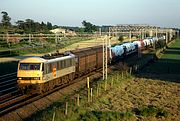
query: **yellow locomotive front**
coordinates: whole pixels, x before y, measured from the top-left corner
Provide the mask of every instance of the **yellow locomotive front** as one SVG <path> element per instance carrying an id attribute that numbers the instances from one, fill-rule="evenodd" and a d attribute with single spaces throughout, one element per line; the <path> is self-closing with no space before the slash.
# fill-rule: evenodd
<path id="1" fill-rule="evenodd" d="M 44 59 L 37 57 L 30 57 L 32 58 L 28 58 L 20 61 L 18 65 L 17 78 L 18 85 L 21 92 L 25 93 L 29 92 L 27 93 L 36 93 L 40 91 L 42 86 L 43 80 L 42 81 L 43 73 L 43 64 L 45 61 Z"/>

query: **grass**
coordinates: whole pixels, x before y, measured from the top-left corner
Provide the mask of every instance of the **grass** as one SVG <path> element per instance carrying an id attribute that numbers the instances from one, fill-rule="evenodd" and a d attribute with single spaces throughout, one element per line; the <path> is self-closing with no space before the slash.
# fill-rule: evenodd
<path id="1" fill-rule="evenodd" d="M 146 116 L 155 116 L 156 117 L 163 116 L 167 117 L 168 116 L 168 112 L 162 109 L 152 105 L 148 105 L 150 106 L 145 106 L 135 110 L 134 111 L 136 115 L 144 116 L 148 117 Z"/>
<path id="2" fill-rule="evenodd" d="M 150 66 L 149 66 L 144 70 L 142 71 L 149 72 L 159 74 L 179 74 L 180 72 L 180 39 L 177 39 L 174 43 L 167 48 L 159 60 L 156 60 L 158 61 L 154 63 Z"/>
<path id="3" fill-rule="evenodd" d="M 160 109 L 159 107 L 154 105 L 148 106 L 144 106 L 140 99 L 135 99 L 136 102 L 141 104 L 136 108 L 127 108 L 129 104 L 129 103 L 126 101 L 131 99 L 127 97 L 129 92 L 127 91 L 132 89 L 136 91 L 137 87 L 135 88 L 129 87 L 125 88 L 126 92 L 125 94 L 121 92 L 127 85 L 126 84 L 132 85 L 132 81 L 134 77 L 128 74 L 122 77 L 122 74 L 120 73 L 115 72 L 115 73 L 108 76 L 107 83 L 107 91 L 104 90 L 104 86 L 105 84 L 103 80 L 93 81 L 90 85 L 93 89 L 93 102 L 87 102 L 87 89 L 83 87 L 76 92 L 70 95 L 66 95 L 65 97 L 54 103 L 49 107 L 41 111 L 34 114 L 29 118 L 25 119 L 25 121 L 35 121 L 39 120 L 43 121 L 52 120 L 54 113 L 55 115 L 55 121 L 74 121 L 78 120 L 83 121 L 106 121 L 127 120 L 136 120 L 138 116 L 144 117 L 148 117 L 150 116 L 159 118 L 160 117 L 165 117 L 169 116 L 169 112 L 161 107 Z M 75 100 L 76 98 L 76 94 L 80 94 L 80 106 L 78 107 Z M 65 102 L 68 102 L 68 115 L 65 115 Z M 96 92 L 97 86 L 100 94 L 101 95 L 97 96 L 97 90 Z M 122 100 L 123 98 L 123 102 L 121 102 Z"/>
<path id="4" fill-rule="evenodd" d="M 122 119 L 127 118 L 127 119 L 131 117 L 132 117 L 133 113 L 132 115 L 132 112 L 123 112 L 125 113 L 121 112 L 105 111 L 89 111 L 91 112 L 86 112 L 86 113 L 82 115 L 80 114 L 79 118 L 76 120 L 81 121 L 113 121 Z"/>
<path id="5" fill-rule="evenodd" d="M 74 44 L 72 43 L 77 43 L 81 41 L 86 41 L 92 39 L 92 37 L 74 37 L 70 38 L 62 38 L 61 41 L 58 41 L 57 45 L 54 40 L 50 40 L 48 39 L 43 41 L 35 40 L 30 43 L 26 41 L 21 41 L 21 42 L 16 44 L 12 44 L 8 45 L 6 42 L 1 40 L 0 42 L 1 44 L 0 48 L 1 52 L 0 51 L 0 56 L 14 56 L 28 54 L 41 54 L 51 52 L 61 48 L 64 48 L 68 46 Z M 11 52 L 11 53 L 9 52 L 10 50 Z"/>
<path id="6" fill-rule="evenodd" d="M 56 115 L 55 118 L 55 120 L 67 120 L 72 121 L 79 120 L 84 121 L 93 120 L 91 121 L 98 120 L 102 120 L 102 121 L 106 120 L 110 120 L 127 118 L 127 119 L 131 117 L 133 113 L 129 112 L 124 112 L 108 111 L 104 111 L 90 110 L 91 105 L 92 103 L 91 102 L 87 102 L 87 89 L 83 87 L 73 94 L 64 96 L 65 97 L 59 100 L 59 101 L 54 103 L 48 108 L 42 111 L 35 114 L 29 118 L 25 119 L 28 121 L 33 121 L 40 120 L 44 121 L 48 120 L 52 120 L 53 115 L 54 111 Z M 96 102 L 98 98 L 100 99 L 104 97 L 102 96 L 107 94 L 106 93 L 108 92 L 104 91 L 104 85 L 105 85 L 104 81 L 100 79 L 101 80 L 96 80 L 90 83 L 90 87 L 94 89 L 93 94 L 94 95 L 93 98 L 94 99 L 93 103 L 98 103 Z M 132 77 L 128 76 L 127 76 L 122 79 L 118 72 L 114 74 L 110 75 L 109 76 L 107 80 L 107 89 L 110 89 L 110 85 L 112 84 L 112 78 L 114 78 L 113 85 L 114 83 L 114 87 L 120 87 L 121 83 L 127 79 L 129 79 Z M 74 101 L 74 98 L 72 99 L 76 94 L 80 94 L 80 107 L 78 107 Z M 65 102 L 68 101 L 68 107 L 69 107 L 67 117 L 64 113 L 65 111 Z M 97 92 L 94 90 L 97 90 L 97 86 L 98 87 L 100 95 L 97 97 Z M 119 79 L 121 79 L 121 81 L 116 81 Z"/>

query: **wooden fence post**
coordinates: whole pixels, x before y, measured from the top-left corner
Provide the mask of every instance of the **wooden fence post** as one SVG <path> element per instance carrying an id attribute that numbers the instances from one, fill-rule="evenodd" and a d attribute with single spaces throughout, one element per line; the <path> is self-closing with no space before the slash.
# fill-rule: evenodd
<path id="1" fill-rule="evenodd" d="M 87 88 L 89 88 L 89 77 L 87 77 Z"/>
<path id="2" fill-rule="evenodd" d="M 130 67 L 130 72 L 129 72 L 131 76 L 132 72 L 132 67 Z"/>
<path id="3" fill-rule="evenodd" d="M 93 90 L 91 87 L 91 103 L 93 100 L 93 92 L 92 94 Z"/>
<path id="4" fill-rule="evenodd" d="M 66 106 L 65 109 L 66 107 L 65 111 L 65 115 L 69 114 L 68 113 L 68 102 L 66 102 Z"/>
<path id="5" fill-rule="evenodd" d="M 111 87 L 113 87 L 113 76 L 111 82 Z"/>
<path id="6" fill-rule="evenodd" d="M 78 93 L 77 95 L 77 105 L 79 108 L 80 103 L 79 105 L 79 99 L 80 97 Z"/>
<path id="7" fill-rule="evenodd" d="M 88 99 L 88 102 L 90 102 L 90 94 L 89 81 L 89 77 L 87 77 L 87 86 L 88 94 L 87 92 L 88 97 L 87 95 Z"/>
<path id="8" fill-rule="evenodd" d="M 55 117 L 55 112 L 54 110 L 52 121 L 54 121 Z"/>

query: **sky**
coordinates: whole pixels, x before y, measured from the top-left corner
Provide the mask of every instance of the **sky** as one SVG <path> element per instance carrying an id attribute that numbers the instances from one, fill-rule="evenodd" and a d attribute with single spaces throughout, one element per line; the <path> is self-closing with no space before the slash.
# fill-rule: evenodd
<path id="1" fill-rule="evenodd" d="M 53 25 L 68 26 L 82 26 L 81 23 L 84 19 L 85 20 L 92 23 L 96 25 L 106 25 L 129 24 L 146 24 L 158 26 L 163 27 L 171 27 L 180 28 L 180 0 L 0 0 L 0 11 L 6 11 L 12 19 L 11 22 L 13 23 L 19 20 L 32 19 L 39 22 L 43 21 L 45 22 L 50 21 Z M 1 13 L 0 20 L 2 16 Z"/>

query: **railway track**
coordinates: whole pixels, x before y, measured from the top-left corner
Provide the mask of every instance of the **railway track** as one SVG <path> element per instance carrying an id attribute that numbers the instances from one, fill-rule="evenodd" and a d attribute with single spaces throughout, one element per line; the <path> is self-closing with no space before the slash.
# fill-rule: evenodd
<path id="1" fill-rule="evenodd" d="M 102 74 L 102 69 L 101 69 L 94 71 L 88 74 L 76 79 L 71 82 L 61 86 L 57 87 L 52 90 L 41 95 L 22 95 L 17 92 L 19 91 L 15 91 L 13 92 L 7 93 L 0 97 L 0 116 L 4 115 L 5 114 L 18 108 L 35 101 L 48 95 L 60 89 L 68 87 L 69 85 L 83 81 L 86 77 L 91 76 L 97 74 L 97 73 Z"/>
<path id="2" fill-rule="evenodd" d="M 17 73 L 15 72 L 13 73 L 12 73 L 0 76 L 0 96 L 13 92 L 16 90 L 17 90 L 17 75 L 16 77 Z"/>
<path id="3" fill-rule="evenodd" d="M 12 73 L 0 76 L 0 103 L 4 101 L 5 100 L 7 100 L 14 96 L 18 92 L 17 87 L 17 80 L 16 82 L 17 78 L 16 80 L 17 76 L 16 78 L 17 73 L 15 72 L 13 73 Z"/>

